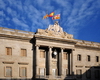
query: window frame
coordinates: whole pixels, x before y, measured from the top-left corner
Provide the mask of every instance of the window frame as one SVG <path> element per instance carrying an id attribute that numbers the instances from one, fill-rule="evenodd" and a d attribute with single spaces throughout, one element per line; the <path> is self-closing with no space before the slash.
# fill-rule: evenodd
<path id="1" fill-rule="evenodd" d="M 91 56 L 89 55 L 87 55 L 87 61 L 90 62 L 91 60 Z"/>
<path id="2" fill-rule="evenodd" d="M 27 49 L 23 48 L 21 48 L 21 54 L 19 54 L 23 57 L 27 57 Z"/>
<path id="3" fill-rule="evenodd" d="M 40 58 L 45 58 L 46 56 L 46 51 L 41 49 L 40 49 Z M 42 52 L 44 53 L 41 53 Z"/>
<path id="4" fill-rule="evenodd" d="M 82 69 L 76 69 L 76 74 L 77 78 L 81 78 L 82 76 Z"/>
<path id="5" fill-rule="evenodd" d="M 86 72 L 86 76 L 89 80 L 91 77 L 91 70 L 87 70 Z"/>
<path id="6" fill-rule="evenodd" d="M 77 60 L 80 61 L 82 60 L 81 54 L 78 54 L 77 56 Z"/>
<path id="7" fill-rule="evenodd" d="M 63 59 L 66 60 L 68 59 L 67 53 L 64 52 L 63 55 Z"/>
<path id="8" fill-rule="evenodd" d="M 4 69 L 4 73 L 5 77 L 13 77 L 12 76 L 12 67 L 10 66 L 5 66 Z M 11 68 L 11 71 L 10 76 L 8 76 L 6 72 L 7 70 L 7 68 Z"/>
<path id="9" fill-rule="evenodd" d="M 99 70 L 95 70 L 94 74 L 95 72 L 95 79 L 99 79 L 100 77 L 99 78 L 100 72 Z"/>
<path id="10" fill-rule="evenodd" d="M 19 77 L 23 77 L 23 78 L 27 77 L 27 67 L 19 67 Z M 25 68 L 25 76 L 23 76 L 22 72 L 22 68 Z"/>
<path id="11" fill-rule="evenodd" d="M 99 62 L 99 56 L 96 56 L 96 62 Z"/>
<path id="12" fill-rule="evenodd" d="M 12 47 L 6 47 L 6 55 L 12 55 Z"/>

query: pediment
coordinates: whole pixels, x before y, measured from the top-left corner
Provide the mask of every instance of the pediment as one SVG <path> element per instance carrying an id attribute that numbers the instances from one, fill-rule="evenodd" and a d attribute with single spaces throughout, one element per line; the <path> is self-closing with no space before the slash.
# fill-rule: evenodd
<path id="1" fill-rule="evenodd" d="M 48 28 L 44 30 L 42 29 L 38 29 L 36 33 L 37 34 L 41 35 L 54 37 L 61 38 L 69 39 L 73 39 L 73 35 L 67 33 L 63 31 L 62 26 L 61 28 L 58 22 L 55 22 L 54 25 L 49 25 L 49 27 Z"/>

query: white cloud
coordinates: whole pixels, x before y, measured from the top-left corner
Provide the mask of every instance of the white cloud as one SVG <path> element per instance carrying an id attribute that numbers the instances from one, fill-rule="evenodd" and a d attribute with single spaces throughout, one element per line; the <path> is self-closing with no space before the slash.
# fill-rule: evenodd
<path id="1" fill-rule="evenodd" d="M 78 1 L 80 2 L 75 1 L 73 5 L 73 8 L 72 6 L 70 12 L 71 12 L 69 16 L 68 15 L 67 19 L 63 18 L 66 20 L 67 20 L 64 25 L 65 27 L 66 25 L 66 30 L 70 33 L 76 36 L 75 37 L 76 39 L 78 37 L 78 33 L 80 29 L 82 29 L 85 25 L 84 24 L 88 22 L 90 19 L 90 17 L 95 17 L 92 15 L 96 14 L 95 11 L 96 8 L 97 10 L 96 5 L 93 5 L 97 3 L 97 1 L 91 0 L 87 0 L 85 1 Z"/>
<path id="2" fill-rule="evenodd" d="M 0 16 L 5 17 L 5 13 L 2 11 L 0 11 Z"/>
<path id="3" fill-rule="evenodd" d="M 3 0 L 0 0 L 0 8 L 5 9 L 6 7 L 6 5 Z"/>
<path id="4" fill-rule="evenodd" d="M 18 19 L 17 18 L 13 18 L 12 20 L 16 25 L 21 26 L 23 30 L 28 31 L 29 31 L 29 26 Z"/>
<path id="5" fill-rule="evenodd" d="M 0 12 L 0 16 L 1 14 L 3 18 L 7 20 L 7 21 L 12 20 L 12 22 L 8 24 L 11 24 L 13 22 L 16 24 L 14 25 L 20 26 L 22 29 L 30 31 L 29 30 L 29 26 L 30 26 L 32 30 L 33 29 L 34 32 L 34 29 L 41 28 L 47 28 L 49 23 L 50 25 L 51 23 L 50 19 L 42 20 L 42 17 L 46 14 L 46 10 L 49 13 L 53 11 L 54 11 L 58 14 L 61 13 L 61 19 L 62 27 L 64 27 L 65 31 L 69 33 L 71 33 L 75 35 L 75 37 L 78 36 L 78 31 L 84 27 L 85 22 L 87 22 L 90 18 L 91 16 L 96 17 L 92 15 L 98 14 L 100 14 L 95 11 L 97 8 L 99 11 L 100 7 L 100 0 L 77 0 L 79 1 L 75 0 L 73 2 L 73 0 L 24 0 L 23 2 L 20 0 L 9 0 L 5 1 L 8 3 L 6 3 L 2 0 L 0 0 L 0 8 L 6 11 L 4 12 L 2 11 Z M 52 1 L 55 3 L 53 5 Z M 5 12 L 7 12 L 6 14 L 7 14 L 6 16 L 5 14 Z M 11 15 L 9 16 L 11 17 L 7 16 L 8 15 Z M 4 18 L 5 15 L 6 18 Z"/>

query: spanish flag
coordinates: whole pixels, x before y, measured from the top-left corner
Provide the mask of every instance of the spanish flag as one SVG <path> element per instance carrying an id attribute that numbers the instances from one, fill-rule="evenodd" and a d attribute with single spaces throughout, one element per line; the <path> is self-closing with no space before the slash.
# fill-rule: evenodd
<path id="1" fill-rule="evenodd" d="M 53 21 L 55 19 L 60 19 L 60 14 L 56 15 L 52 17 Z"/>
<path id="2" fill-rule="evenodd" d="M 42 18 L 45 19 L 49 17 L 49 15 L 47 14 Z"/>
<path id="3" fill-rule="evenodd" d="M 49 17 L 53 17 L 54 16 L 54 12 L 53 12 L 49 14 Z"/>

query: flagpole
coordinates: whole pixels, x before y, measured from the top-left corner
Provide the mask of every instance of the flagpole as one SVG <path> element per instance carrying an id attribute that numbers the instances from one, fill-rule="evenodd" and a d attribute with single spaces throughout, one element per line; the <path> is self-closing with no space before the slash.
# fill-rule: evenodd
<path id="1" fill-rule="evenodd" d="M 46 22 L 47 28 L 49 23 L 47 19 L 46 18 Z M 46 16 L 48 14 L 48 10 L 46 10 Z M 48 17 L 47 16 L 47 18 L 48 18 Z"/>
<path id="2" fill-rule="evenodd" d="M 61 26 L 61 20 L 62 12 L 60 15 L 59 25 Z"/>

